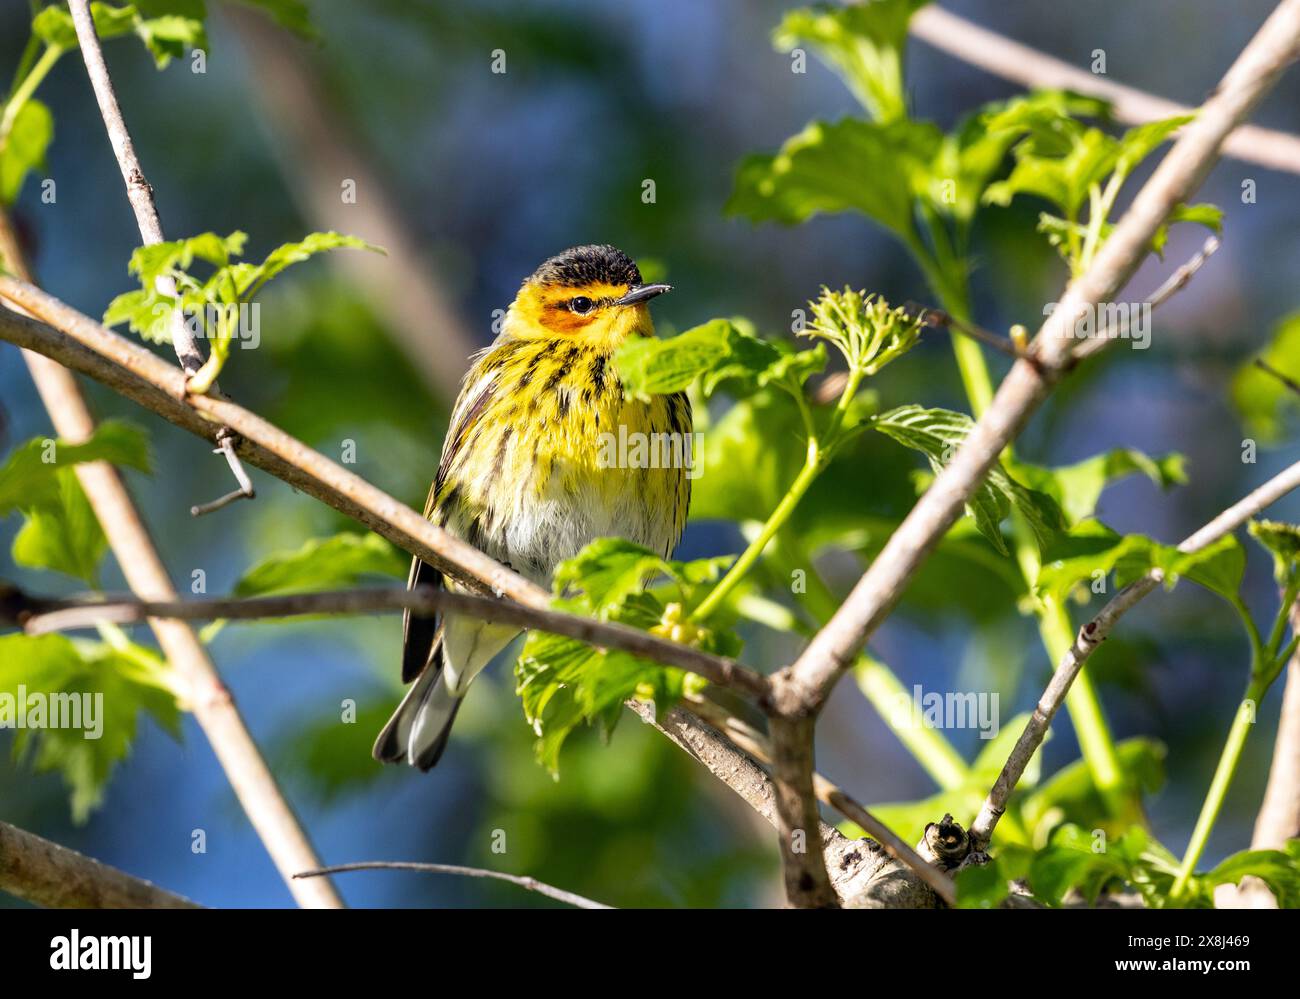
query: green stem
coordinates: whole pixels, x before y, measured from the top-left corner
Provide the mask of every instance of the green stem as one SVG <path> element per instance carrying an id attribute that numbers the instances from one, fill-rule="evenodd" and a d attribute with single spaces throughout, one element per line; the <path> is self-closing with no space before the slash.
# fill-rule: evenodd
<path id="1" fill-rule="evenodd" d="M 0 117 L 0 151 L 3 151 L 18 115 L 28 101 L 64 52 L 61 47 L 48 46 L 19 85 L 16 86 Z"/>
<path id="2" fill-rule="evenodd" d="M 855 667 L 855 677 L 858 687 L 889 727 L 942 790 L 954 790 L 965 785 L 969 778 L 969 769 L 961 756 L 937 729 L 912 723 L 911 718 L 899 718 L 899 705 L 912 706 L 912 696 L 893 672 L 883 663 L 864 655 Z"/>
<path id="3" fill-rule="evenodd" d="M 860 689 L 888 727 L 911 753 L 942 790 L 952 790 L 965 785 L 969 778 L 969 770 L 963 758 L 939 730 L 912 725 L 909 719 L 899 719 L 896 706 L 908 695 L 901 681 L 885 662 L 863 655 L 855 667 L 855 676 Z M 770 557 L 774 557 L 781 568 L 796 565 L 807 566 L 804 591 L 796 595 L 820 627 L 836 613 L 839 603 L 821 575 L 812 564 L 812 559 L 788 533 L 777 535 Z"/>
<path id="4" fill-rule="evenodd" d="M 809 444 L 808 457 L 792 484 L 758 533 L 719 583 L 697 607 L 690 617 L 697 621 L 705 620 L 718 609 L 755 563 L 778 530 L 783 526 L 818 475 L 824 464 L 823 453 L 813 439 Z"/>
<path id="5" fill-rule="evenodd" d="M 1219 760 L 1216 770 L 1170 894 L 1170 900 L 1176 904 L 1182 899 L 1206 846 L 1238 766 L 1247 737 L 1254 722 L 1258 706 L 1267 690 L 1268 684 L 1262 678 L 1252 678 L 1238 709 Z"/>

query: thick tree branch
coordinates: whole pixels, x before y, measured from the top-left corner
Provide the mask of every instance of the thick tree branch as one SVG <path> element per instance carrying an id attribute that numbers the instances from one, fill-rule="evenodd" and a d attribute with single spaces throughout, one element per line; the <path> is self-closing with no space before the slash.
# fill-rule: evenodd
<path id="1" fill-rule="evenodd" d="M 1134 200 L 1085 273 L 1073 282 L 1030 346 L 1035 360 L 1015 363 L 993 401 L 959 449 L 892 536 L 836 614 L 789 670 L 804 708 L 818 712 L 840 676 L 899 599 L 908 581 L 962 512 L 966 502 L 1072 362 L 1072 349 L 1080 342 L 1072 335 L 1076 319 L 1117 294 L 1149 252 L 1151 238 L 1176 205 L 1189 199 L 1215 161 L 1225 137 L 1246 118 L 1300 51 L 1300 0 L 1283 0 L 1239 57 Z"/>
<path id="2" fill-rule="evenodd" d="M 907 867 L 949 905 L 955 904 L 955 886 L 951 878 L 928 862 L 875 816 L 831 781 L 813 771 L 813 789 L 816 798 L 859 826 L 882 847 L 889 856 Z M 685 709 L 705 719 L 754 762 L 771 765 L 773 754 L 771 743 L 764 735 L 728 713 L 720 706 L 704 698 L 690 698 Z M 776 817 L 768 815 L 769 821 L 776 825 Z M 832 868 L 832 883 L 836 879 Z"/>
<path id="3" fill-rule="evenodd" d="M 303 871 L 293 876 L 298 879 L 311 879 L 326 875 L 368 870 L 398 870 L 462 876 L 503 881 L 581 909 L 610 909 L 614 907 L 590 899 L 572 892 L 552 886 L 529 876 L 521 876 L 487 869 L 436 863 L 392 861 L 369 861 L 335 865 L 317 870 Z"/>
<path id="4" fill-rule="evenodd" d="M 163 243 L 164 236 L 152 189 L 145 176 L 123 116 L 105 61 L 88 0 L 68 0 L 80 48 L 113 151 L 125 183 L 128 196 L 144 245 Z M 179 307 L 171 311 L 170 322 L 173 347 L 187 378 L 195 375 L 204 364 L 203 353 L 192 330 Z M 196 515 L 218 509 L 234 499 L 254 497 L 254 491 L 233 450 L 224 450 L 240 488 L 215 502 L 194 507 L 191 512 Z M 157 282 L 158 293 L 173 299 L 178 295 L 175 283 L 171 277 L 160 277 Z"/>
<path id="5" fill-rule="evenodd" d="M 4 822 L 0 822 L 0 890 L 41 907 L 65 909 L 192 909 L 201 907 L 188 899 Z"/>
<path id="6" fill-rule="evenodd" d="M 910 23 L 911 34 L 938 49 L 991 74 L 1029 88 L 1065 89 L 1111 101 L 1115 117 L 1123 123 L 1138 124 L 1191 114 L 1195 109 L 1148 93 L 1079 68 L 989 30 L 931 3 L 915 13 Z M 1228 135 L 1222 147 L 1225 155 L 1283 172 L 1300 173 L 1300 136 L 1251 125 L 1240 125 Z"/>
<path id="7" fill-rule="evenodd" d="M 295 899 L 303 906 L 338 908 L 343 903 L 328 880 L 305 884 L 291 880 L 294 871 L 321 864 L 309 839 L 281 791 L 205 647 L 187 624 L 176 620 L 153 619 L 148 622 L 164 654 L 185 686 L 186 696 L 241 805 Z M 128 584 L 139 597 L 173 601 L 177 593 L 151 536 L 117 470 L 107 463 L 95 462 L 75 465 L 75 472 Z M 58 436 L 75 443 L 91 437 L 95 423 L 72 372 L 41 354 L 23 350 L 23 356 Z M 6 212 L 0 209 L 0 259 L 10 271 L 30 280 L 31 276 Z"/>
<path id="8" fill-rule="evenodd" d="M 1041 744 L 1056 712 L 1062 704 L 1070 686 L 1091 654 L 1110 633 L 1124 614 L 1160 585 L 1164 578 L 1163 570 L 1154 569 L 1127 586 L 1108 602 L 1097 615 L 1080 629 L 1073 646 L 1058 666 L 980 811 L 970 829 L 970 835 L 976 850 L 986 847 L 1011 795 L 1034 753 Z M 1177 548 L 1184 553 L 1199 551 L 1233 531 L 1262 510 L 1300 485 L 1300 463 L 1296 463 L 1246 496 L 1182 542 Z"/>
<path id="9" fill-rule="evenodd" d="M 773 780 L 756 759 L 754 750 L 767 759 L 761 739 L 746 741 L 746 728 L 733 718 L 720 719 L 721 707 L 710 710 L 696 703 L 674 707 L 657 720 L 654 704 L 642 701 L 629 701 L 627 706 L 646 723 L 656 728 L 738 795 L 775 830 L 779 828 Z M 890 855 L 874 840 L 851 840 L 826 823 L 819 821 L 817 828 L 830 880 L 844 908 L 933 908 L 936 904 L 934 891 L 917 873 Z M 818 776 L 818 796 L 846 817 L 862 825 L 850 806 L 857 804 L 846 796 L 833 800 L 829 789 L 839 790 Z M 707 719 L 701 719 L 695 712 L 707 710 Z"/>
<path id="10" fill-rule="evenodd" d="M 664 664 L 696 673 L 713 683 L 760 697 L 767 689 L 766 678 L 729 659 L 695 649 L 616 622 L 606 622 L 550 609 L 541 609 L 498 598 L 458 593 L 420 586 L 414 590 L 370 588 L 257 597 L 151 601 L 111 598 L 101 601 L 35 599 L 34 604 L 42 609 L 36 615 L 23 615 L 20 622 L 29 634 L 94 627 L 97 622 L 136 623 L 153 618 L 188 620 L 279 618 L 327 613 L 358 614 L 409 610 L 418 614 L 457 613 L 494 623 L 541 630 L 604 648 L 615 648 Z M 12 593 L 7 602 L 11 608 L 21 608 L 23 595 Z"/>

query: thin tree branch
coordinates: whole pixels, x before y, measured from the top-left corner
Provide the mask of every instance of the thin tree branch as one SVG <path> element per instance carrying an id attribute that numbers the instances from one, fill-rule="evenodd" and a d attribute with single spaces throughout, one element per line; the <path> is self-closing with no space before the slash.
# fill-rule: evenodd
<path id="1" fill-rule="evenodd" d="M 912 15 L 910 33 L 932 46 L 993 75 L 1030 88 L 1067 89 L 1110 101 L 1117 120 L 1130 124 L 1140 124 L 1193 113 L 1195 109 L 1110 80 L 1074 66 L 980 26 L 932 3 Z M 1227 136 L 1222 148 L 1226 156 L 1285 172 L 1300 173 L 1300 136 L 1252 125 L 1240 125 Z"/>
<path id="2" fill-rule="evenodd" d="M 1036 362 L 1018 361 L 1000 386 L 997 395 L 954 456 L 891 537 L 842 606 L 789 669 L 789 677 L 803 708 L 816 713 L 861 647 L 889 613 L 912 576 L 962 512 L 968 499 L 1073 361 L 1072 351 L 1079 341 L 1071 335 L 1075 318 L 1117 294 L 1149 252 L 1150 240 L 1177 204 L 1188 200 L 1215 161 L 1225 137 L 1246 118 L 1300 51 L 1300 0 L 1283 0 L 1239 57 L 1134 200 L 1085 273 L 1073 282 L 1030 346 Z"/>
<path id="3" fill-rule="evenodd" d="M 123 116 L 105 61 L 88 0 L 69 0 L 69 5 L 82 55 L 110 142 L 125 183 L 127 193 L 144 245 L 163 243 L 164 236 L 152 189 L 145 176 Z M 178 306 L 171 312 L 170 323 L 174 351 L 188 379 L 196 374 L 203 365 L 203 352 Z M 205 504 L 191 509 L 194 516 L 215 509 L 235 499 L 253 497 L 252 487 L 233 450 L 226 449 L 225 453 L 241 489 L 212 504 Z M 176 283 L 169 277 L 159 277 L 156 284 L 159 293 L 171 299 L 177 299 Z"/>
<path id="4" fill-rule="evenodd" d="M 299 872 L 293 876 L 297 879 L 309 879 L 327 875 L 367 870 L 398 870 L 462 876 L 503 881 L 581 909 L 612 909 L 613 907 L 566 890 L 554 887 L 529 876 L 522 876 L 486 869 L 455 865 L 434 863 L 391 861 L 370 861 L 333 865 L 322 869 Z"/>
<path id="5" fill-rule="evenodd" d="M 428 587 L 410 589 L 357 589 L 239 598 L 152 601 L 112 598 L 101 601 L 35 599 L 41 611 L 20 621 L 29 634 L 94 627 L 99 622 L 136 623 L 152 618 L 203 620 L 219 618 L 242 620 L 289 617 L 327 613 L 361 614 L 405 611 L 431 616 L 439 612 L 452 612 L 494 623 L 536 629 L 582 641 L 601 648 L 613 648 L 698 674 L 713 683 L 761 698 L 767 690 L 766 678 L 729 658 L 720 657 L 617 622 L 607 622 L 546 608 L 536 608 L 503 599 L 459 593 Z M 9 600 L 10 608 L 20 608 L 24 595 L 14 593 Z"/>
<path id="6" fill-rule="evenodd" d="M 186 623 L 154 618 L 148 622 L 164 654 L 186 688 L 186 696 L 241 805 L 296 901 L 303 906 L 338 908 L 343 904 L 330 882 L 296 883 L 290 880 L 294 871 L 321 864 L 317 854 L 256 745 L 205 647 Z M 116 468 L 102 461 L 75 465 L 74 470 L 128 584 L 139 597 L 175 600 L 176 590 L 146 526 Z M 57 434 L 72 442 L 87 440 L 95 430 L 94 420 L 72 372 L 42 354 L 24 350 L 23 356 Z M 6 212 L 0 209 L 0 262 L 28 281 L 32 276 Z"/>
<path id="7" fill-rule="evenodd" d="M 64 909 L 193 909 L 202 907 L 188 899 L 0 820 L 0 890 L 41 907 Z"/>
<path id="8" fill-rule="evenodd" d="M 1209 236 L 1195 254 L 1178 268 L 1147 297 L 1145 304 L 1153 311 L 1186 286 L 1222 244 L 1216 236 Z M 1111 341 L 1127 339 L 1132 321 L 1132 310 L 1125 309 L 1120 312 L 1119 320 L 1113 327 L 1108 323 L 1097 331 L 1093 337 L 1083 340 L 1074 353 L 1073 360 L 1078 362 L 1099 352 Z"/>
<path id="9" fill-rule="evenodd" d="M 1070 686 L 1092 653 L 1110 633 L 1119 619 L 1164 581 L 1164 570 L 1154 569 L 1123 589 L 1103 607 L 1101 611 L 1080 629 L 1073 646 L 1058 666 L 1024 730 L 1016 743 L 970 829 L 970 836 L 975 848 L 981 850 L 986 847 L 1012 793 L 1033 755 L 1041 744 L 1056 712 L 1062 704 Z M 1300 485 L 1300 466 L 1298 462 L 1253 491 L 1179 544 L 1178 551 L 1189 553 L 1199 551 L 1235 530 L 1252 517 Z"/>

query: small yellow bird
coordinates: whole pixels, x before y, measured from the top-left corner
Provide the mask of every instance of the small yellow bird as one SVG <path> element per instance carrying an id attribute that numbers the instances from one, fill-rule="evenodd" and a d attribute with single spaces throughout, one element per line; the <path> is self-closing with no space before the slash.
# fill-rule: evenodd
<path id="1" fill-rule="evenodd" d="M 496 341 L 474 357 L 455 407 L 424 516 L 544 587 L 555 566 L 603 535 L 627 538 L 668 557 L 682 534 L 689 503 L 690 481 L 685 467 L 628 467 L 629 461 L 610 461 L 609 434 L 624 440 L 667 434 L 689 447 L 693 419 L 686 394 L 656 396 L 646 403 L 625 398 L 612 355 L 627 338 L 655 335 L 647 301 L 671 289 L 667 284 L 645 284 L 633 259 L 610 245 L 572 247 L 546 261 L 521 285 Z M 404 616 L 403 681 L 416 680 L 374 744 L 375 759 L 431 769 L 442 755 L 456 712 L 474 676 L 519 633 L 513 628 L 450 615 L 440 620 Z M 417 558 L 413 562 L 408 586 L 442 584 L 442 574 Z"/>

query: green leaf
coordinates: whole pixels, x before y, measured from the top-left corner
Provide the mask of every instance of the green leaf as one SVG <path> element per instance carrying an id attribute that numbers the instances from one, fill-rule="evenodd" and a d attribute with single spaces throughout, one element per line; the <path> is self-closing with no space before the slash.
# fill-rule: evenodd
<path id="1" fill-rule="evenodd" d="M 1244 877 L 1253 876 L 1264 881 L 1276 897 L 1280 908 L 1288 909 L 1300 908 L 1300 840 L 1292 839 L 1290 843 L 1291 849 L 1287 851 L 1262 849 L 1241 851 L 1226 858 L 1208 873 L 1197 878 L 1211 888 L 1220 884 L 1239 884 Z"/>
<path id="2" fill-rule="evenodd" d="M 17 565 L 63 572 L 96 587 L 98 566 L 107 548 L 106 538 L 75 474 L 69 469 L 59 469 L 54 476 L 58 489 L 57 498 L 27 508 L 25 522 L 13 540 L 11 555 Z"/>
<path id="3" fill-rule="evenodd" d="M 66 6 L 57 3 L 40 9 L 32 20 L 33 34 L 52 47 L 64 50 L 76 49 L 78 45 L 74 22 Z M 103 3 L 95 2 L 90 5 L 97 36 L 102 40 L 108 40 L 132 32 L 136 18 L 136 8 L 130 5 L 116 7 Z"/>
<path id="4" fill-rule="evenodd" d="M 1050 496 L 1057 502 L 1071 526 L 1093 516 L 1102 491 L 1112 483 L 1133 474 L 1142 474 L 1163 490 L 1186 483 L 1185 458 L 1179 452 L 1153 458 L 1138 450 L 1125 448 L 1113 450 L 1067 466 L 1050 468 L 1017 461 L 1013 467 L 1015 476 L 1027 485 Z"/>
<path id="5" fill-rule="evenodd" d="M 231 258 L 241 256 L 247 239 L 246 232 L 236 231 L 223 238 L 212 232 L 206 232 L 189 238 L 142 246 L 133 251 L 128 267 L 129 271 L 139 278 L 143 287 L 151 288 L 159 277 L 171 276 L 188 270 L 197 258 L 219 268 L 226 266 Z"/>
<path id="6" fill-rule="evenodd" d="M 1179 203 L 1173 210 L 1168 217 L 1157 229 L 1150 243 L 1151 250 L 1161 257 L 1167 243 L 1168 231 L 1172 225 L 1181 222 L 1199 224 L 1216 234 L 1221 234 L 1224 211 L 1216 205 L 1201 203 L 1190 205 Z"/>
<path id="7" fill-rule="evenodd" d="M 1233 603 L 1237 600 L 1246 568 L 1246 556 L 1244 548 L 1234 535 L 1228 534 L 1193 555 L 1184 557 L 1180 562 L 1180 571 L 1184 577 Z"/>
<path id="8" fill-rule="evenodd" d="M 108 327 L 127 322 L 131 330 L 147 340 L 160 343 L 171 341 L 170 316 L 178 301 L 157 291 L 158 278 L 171 278 L 176 284 L 187 321 L 200 323 L 218 363 L 207 373 L 212 380 L 228 354 L 231 341 L 237 332 L 230 327 L 238 320 L 233 308 L 250 301 L 265 284 L 293 265 L 321 252 L 344 247 L 362 248 L 384 252 L 360 239 L 332 232 L 314 233 L 297 242 L 284 244 L 272 251 L 260 265 L 233 261 L 243 253 L 247 238 L 245 233 L 238 230 L 224 237 L 210 231 L 184 239 L 139 247 L 133 252 L 128 270 L 140 280 L 141 288 L 116 296 L 102 318 Z M 212 266 L 212 273 L 202 282 L 189 271 L 197 260 Z"/>
<path id="9" fill-rule="evenodd" d="M 1236 371 L 1231 388 L 1232 402 L 1243 420 L 1250 437 L 1265 443 L 1276 443 L 1282 439 L 1287 428 L 1287 416 L 1294 413 L 1300 404 L 1300 395 L 1275 375 L 1258 367 L 1255 360 L 1261 360 L 1284 377 L 1300 383 L 1300 311 L 1285 318 L 1275 328 L 1271 341 L 1261 354 L 1243 364 Z"/>
<path id="10" fill-rule="evenodd" d="M 932 124 L 905 120 L 882 124 L 846 119 L 834 124 L 815 122 L 788 140 L 776 155 L 751 156 L 742 161 L 727 212 L 757 221 L 776 221 L 786 224 L 800 223 L 817 213 L 861 212 L 910 242 L 917 238 L 913 218 L 914 196 L 929 189 L 932 164 L 944 140 L 941 132 Z"/>
<path id="11" fill-rule="evenodd" d="M 71 807 L 74 820 L 82 823 L 103 798 L 104 788 L 114 766 L 127 755 L 134 739 L 140 713 L 147 712 L 166 730 L 179 737 L 179 708 L 167 665 L 156 653 L 121 639 L 117 645 L 73 641 L 62 635 L 28 636 L 0 635 L 0 727 L 16 727 L 15 756 L 30 761 L 37 771 L 59 771 L 71 793 Z M 54 725 L 56 709 L 62 724 Z"/>
<path id="12" fill-rule="evenodd" d="M 330 537 L 310 539 L 296 550 L 276 553 L 262 560 L 246 572 L 235 585 L 232 593 L 239 598 L 290 592 L 306 592 L 357 586 L 367 575 L 403 579 L 408 575 L 410 559 L 384 538 L 374 533 L 345 532 Z"/>
<path id="13" fill-rule="evenodd" d="M 1058 906 L 1071 890 L 1077 890 L 1090 904 L 1110 882 L 1129 885 L 1137 889 L 1150 904 L 1157 904 L 1167 896 L 1177 871 L 1177 860 L 1140 826 L 1133 826 L 1117 839 L 1103 838 L 1076 825 L 1065 825 L 1053 834 L 1050 846 L 1033 858 L 1028 880 L 1036 896 Z"/>
<path id="14" fill-rule="evenodd" d="M 261 264 L 240 283 L 246 287 L 253 286 L 249 298 L 261 286 L 294 264 L 306 261 L 316 254 L 339 248 L 356 248 L 384 254 L 384 250 L 357 237 L 331 231 L 311 233 L 300 241 L 282 244 L 270 253 Z"/>
<path id="15" fill-rule="evenodd" d="M 1052 498 L 1015 480 L 1000 465 L 993 468 L 967 504 L 967 511 L 973 518 L 978 529 L 1001 554 L 1010 554 L 999 526 L 1014 506 L 1026 519 L 1033 530 L 1041 551 L 1045 551 L 1066 528 L 1064 517 Z M 905 405 L 881 414 L 870 422 L 872 427 L 905 445 L 926 455 L 936 475 L 956 452 L 974 425 L 968 415 L 941 409 L 927 409 L 914 405 Z"/>
<path id="16" fill-rule="evenodd" d="M 1061 822 L 1074 822 L 1086 828 L 1096 828 L 1110 822 L 1112 812 L 1106 800 L 1096 786 L 1086 760 L 1079 759 L 1063 767 L 1018 802 L 1020 820 L 1035 844 L 1041 843 Z M 1165 777 L 1164 763 L 1168 751 L 1160 741 L 1143 737 L 1121 740 L 1115 747 L 1122 771 L 1128 776 L 1132 794 L 1153 793 L 1163 785 Z"/>
<path id="17" fill-rule="evenodd" d="M 739 395 L 750 394 L 770 384 L 778 384 L 792 391 L 800 391 L 806 379 L 823 368 L 827 362 L 823 348 L 797 352 L 784 342 L 763 340 L 753 335 L 750 324 L 743 320 L 715 319 L 669 339 L 637 338 L 626 341 L 617 352 L 615 362 L 624 390 L 630 397 L 647 401 L 654 395 L 685 391 L 699 380 L 706 396 L 711 395 L 724 382 Z"/>
<path id="18" fill-rule="evenodd" d="M 1280 583 L 1284 583 L 1293 576 L 1300 561 L 1300 526 L 1279 521 L 1253 520 L 1248 524 L 1248 532 L 1260 545 L 1270 552 L 1273 558 L 1275 579 Z"/>
<path id="19" fill-rule="evenodd" d="M 1126 578 L 1131 579 L 1154 567 L 1161 567 L 1170 573 L 1170 586 L 1176 579 L 1174 568 L 1182 557 L 1176 548 L 1163 545 L 1143 535 L 1121 535 L 1096 520 L 1085 520 L 1058 537 L 1043 553 L 1042 562 L 1035 585 L 1039 594 L 1063 601 L 1080 580 L 1103 578 L 1122 566 Z"/>
<path id="20" fill-rule="evenodd" d="M 106 420 L 99 424 L 92 436 L 84 442 L 75 444 L 52 438 L 34 438 L 15 448 L 0 469 L 0 516 L 4 516 L 16 509 L 25 509 L 56 500 L 59 487 L 56 471 L 82 462 L 100 460 L 146 472 L 150 471 L 148 440 L 143 431 L 133 425 L 115 420 Z"/>
<path id="21" fill-rule="evenodd" d="M 1113 229 L 1107 217 L 1125 180 L 1137 165 L 1193 117 L 1184 115 L 1136 126 L 1117 138 L 1078 120 L 1082 117 L 1108 117 L 1108 105 L 1062 92 L 1049 91 L 1026 96 L 986 118 L 988 131 L 1022 137 L 1013 149 L 1016 163 L 1008 179 L 990 185 L 984 192 L 984 202 L 1006 206 L 1015 196 L 1039 197 L 1056 207 L 1058 214 L 1041 214 L 1039 228 L 1077 274 Z M 1223 213 L 1212 205 L 1179 206 L 1157 231 L 1150 246 L 1155 253 L 1162 253 L 1170 225 L 1183 221 L 1197 222 L 1219 232 Z M 1095 229 L 1096 240 L 1088 241 L 1089 232 Z"/>
<path id="22" fill-rule="evenodd" d="M 608 735 L 620 715 L 622 702 L 633 696 L 654 699 L 657 712 L 667 710 L 689 686 L 700 683 L 680 670 L 655 664 L 617 650 L 603 651 L 581 642 L 532 630 L 514 670 L 525 717 L 539 736 L 536 746 L 538 761 L 557 774 L 560 749 L 570 733 L 579 726 L 599 721 Z M 555 570 L 554 581 L 557 597 L 552 604 L 559 609 L 628 624 L 723 654 L 734 655 L 740 645 L 731 631 L 698 627 L 688 621 L 689 613 L 731 559 L 708 559 L 690 563 L 667 561 L 642 546 L 620 539 L 598 539 Z M 662 593 L 643 588 L 654 577 L 667 577 L 667 586 Z"/>
<path id="23" fill-rule="evenodd" d="M 15 563 L 67 573 L 95 585 L 98 564 L 106 548 L 105 539 L 71 466 L 81 462 L 101 460 L 149 472 L 148 440 L 140 429 L 116 420 L 103 421 L 88 440 L 77 445 L 50 438 L 35 438 L 16 448 L 0 468 L 0 517 L 20 508 L 27 520 L 14 539 L 12 553 Z"/>
<path id="24" fill-rule="evenodd" d="M 47 106 L 35 98 L 29 98 L 18 111 L 7 137 L 0 136 L 0 204 L 9 205 L 16 200 L 27 174 L 34 169 L 44 169 L 46 151 L 53 137 L 53 117 Z"/>
<path id="25" fill-rule="evenodd" d="M 970 909 L 989 909 L 999 907 L 1010 893 L 1010 882 L 1022 879 L 1028 874 L 1033 854 L 1026 849 L 1003 845 L 987 864 L 971 866 L 958 871 L 955 876 L 957 891 L 957 908 Z"/>
<path id="26" fill-rule="evenodd" d="M 903 84 L 903 57 L 910 17 L 929 0 L 869 0 L 862 3 L 844 6 L 821 5 L 788 11 L 774 33 L 774 43 L 781 51 L 789 51 L 801 45 L 811 46 L 823 61 L 836 71 L 863 106 L 876 121 L 887 123 L 906 117 L 906 96 Z"/>
<path id="27" fill-rule="evenodd" d="M 923 452 L 936 475 L 956 452 L 974 424 L 969 417 L 952 411 L 907 405 L 883 413 L 871 421 L 871 426 L 909 448 Z M 1002 554 L 1010 554 L 1002 534 L 1000 524 L 1010 513 L 1010 504 L 1005 490 L 995 487 L 991 474 L 989 479 L 982 483 L 966 505 L 967 514 L 972 517 L 981 534 Z"/>
<path id="28" fill-rule="evenodd" d="M 315 40 L 319 38 L 319 33 L 311 21 L 309 8 L 304 0 L 239 0 L 244 4 L 264 12 L 282 27 L 308 40 Z"/>

